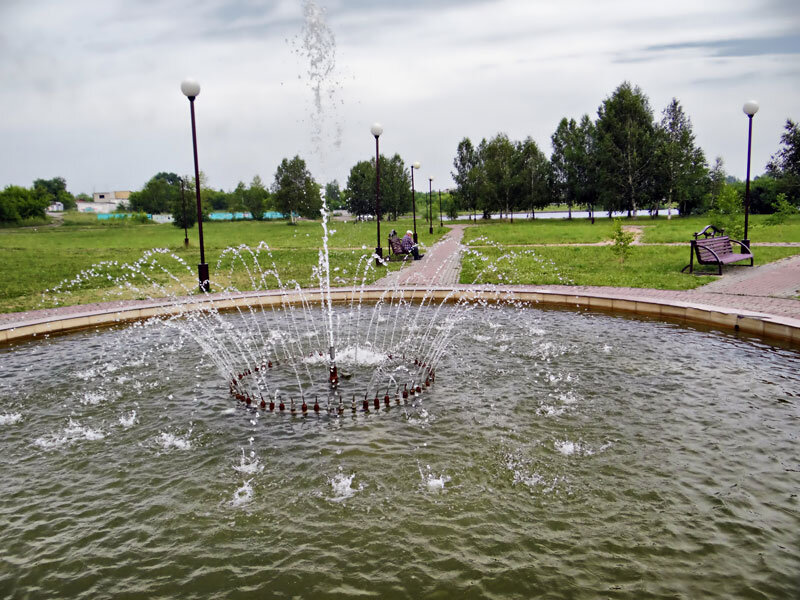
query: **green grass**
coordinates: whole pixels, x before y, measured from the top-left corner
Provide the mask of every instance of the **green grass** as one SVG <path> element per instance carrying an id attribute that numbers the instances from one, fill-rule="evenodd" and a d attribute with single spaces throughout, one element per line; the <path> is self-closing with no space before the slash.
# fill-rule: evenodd
<path id="1" fill-rule="evenodd" d="M 594 225 L 584 219 L 536 219 L 534 220 L 516 220 L 513 224 L 503 221 L 478 222 L 479 224 L 466 230 L 464 240 L 473 241 L 480 237 L 486 237 L 494 242 L 506 245 L 550 244 L 567 243 L 595 243 L 611 238 L 612 222 L 607 219 L 597 219 Z"/>
<path id="2" fill-rule="evenodd" d="M 169 225 L 98 221 L 95 215 L 64 214 L 65 226 L 0 229 L 0 313 L 122 298 L 144 298 L 195 290 L 199 254 L 196 228 L 189 231 L 190 248 L 183 248 L 184 231 Z M 713 279 L 679 273 L 688 260 L 688 239 L 708 223 L 706 217 L 643 219 L 622 220 L 645 228 L 644 239 L 649 242 L 682 242 L 679 246 L 634 246 L 626 264 L 620 264 L 607 246 L 569 247 L 563 246 L 531 247 L 535 244 L 597 243 L 610 238 L 612 222 L 601 218 L 593 225 L 584 219 L 564 220 L 517 220 L 512 224 L 500 221 L 481 222 L 467 229 L 464 238 L 493 260 L 510 251 L 521 256 L 512 262 L 501 261 L 497 270 L 484 274 L 480 280 L 511 283 L 597 285 L 689 290 Z M 231 255 L 222 256 L 226 248 L 243 244 L 254 248 L 263 241 L 273 250 L 269 261 L 265 252 L 258 258 L 263 269 L 273 262 L 285 285 L 293 281 L 304 287 L 317 285 L 313 270 L 322 244 L 322 223 L 303 221 L 294 226 L 281 222 L 240 221 L 204 223 L 206 258 L 217 287 L 229 285 L 241 290 L 277 286 L 273 278 L 252 282 L 242 262 L 230 270 Z M 373 251 L 376 244 L 376 223 L 331 221 L 329 247 L 335 285 L 350 285 L 361 256 Z M 766 216 L 754 215 L 750 223 L 753 241 L 800 241 L 800 216 L 791 218 L 781 225 L 766 225 Z M 166 248 L 169 254 L 158 254 L 159 264 L 144 268 L 152 282 L 137 274 L 133 287 L 119 286 L 124 264 L 133 264 L 152 248 Z M 756 264 L 761 264 L 800 252 L 800 248 L 757 247 Z M 410 218 L 381 223 L 381 246 L 387 251 L 386 239 L 391 228 L 402 234 L 413 226 Z M 435 226 L 432 235 L 423 219 L 418 219 L 417 228 L 421 244 L 428 247 L 448 230 Z M 479 267 L 478 259 L 468 253 L 463 262 L 461 281 L 468 284 L 476 277 Z M 500 251 L 477 239 L 483 236 L 508 248 Z M 366 282 L 371 282 L 383 272 L 367 271 Z M 390 264 L 389 270 L 402 267 L 400 262 Z M 92 268 L 102 262 L 110 263 L 102 268 Z M 42 293 L 58 287 L 59 292 Z"/>
<path id="3" fill-rule="evenodd" d="M 184 289 L 194 291 L 199 253 L 196 228 L 189 232 L 191 243 L 188 249 L 183 247 L 184 231 L 171 225 L 129 223 L 110 225 L 80 216 L 69 226 L 28 229 L 7 229 L 0 232 L 0 313 L 51 307 L 58 304 L 74 304 L 117 299 L 154 297 L 166 293 L 184 293 Z M 213 222 L 204 224 L 204 246 L 212 280 L 231 284 L 240 290 L 254 289 L 246 270 L 239 263 L 231 278 L 227 277 L 229 258 L 217 269 L 217 263 L 226 248 L 243 244 L 254 247 L 264 240 L 272 250 L 272 259 L 284 283 L 296 281 L 303 286 L 317 285 L 312 269 L 317 265 L 323 230 L 320 222 L 301 221 L 295 227 L 282 222 Z M 360 257 L 375 250 L 376 223 L 332 222 L 328 226 L 333 232 L 329 238 L 330 257 L 335 285 L 350 285 Z M 157 269 L 151 273 L 158 285 L 168 285 L 163 289 L 144 285 L 142 277 L 137 277 L 136 288 L 120 289 L 118 280 L 124 264 L 134 264 L 151 248 L 164 248 L 185 262 L 188 267 L 161 253 L 158 259 L 178 281 Z M 386 239 L 391 228 L 403 232 L 411 226 L 410 220 L 381 223 L 382 248 L 387 251 Z M 419 240 L 422 244 L 430 245 L 448 230 L 436 226 L 432 235 L 418 223 Z M 370 270 L 365 281 L 371 282 L 384 273 Z M 263 252 L 260 259 L 261 268 L 267 268 L 271 262 Z M 70 293 L 42 293 L 57 287 Z M 399 269 L 403 263 L 395 262 L 389 264 L 389 270 Z M 84 270 L 92 270 L 94 274 L 77 277 Z M 273 279 L 259 285 L 276 287 Z M 113 264 L 95 269 L 91 267 L 104 262 Z"/>
<path id="4" fill-rule="evenodd" d="M 705 226 L 709 225 L 709 218 L 705 216 L 691 216 L 691 217 L 667 219 L 661 218 L 654 220 L 647 218 L 632 219 L 630 223 L 646 227 L 642 238 L 643 243 L 664 243 L 687 242 L 693 238 L 693 233 L 701 231 Z M 800 242 L 800 215 L 788 218 L 782 225 L 769 225 L 767 221 L 770 215 L 750 215 L 749 220 L 749 237 L 753 243 L 766 242 Z M 628 220 L 624 220 L 624 224 L 629 224 Z"/>
<path id="5" fill-rule="evenodd" d="M 527 250 L 515 249 L 517 256 L 507 259 L 500 259 L 509 251 L 493 248 L 482 248 L 478 251 L 489 259 L 485 262 L 473 253 L 468 253 L 462 262 L 461 283 L 503 283 L 545 285 L 561 284 L 630 287 L 682 290 L 696 288 L 716 278 L 681 274 L 681 270 L 689 261 L 688 247 L 661 247 L 632 246 L 629 258 L 621 265 L 608 246 L 594 247 L 539 247 Z M 755 264 L 762 264 L 800 253 L 800 248 L 772 247 L 762 247 L 756 253 Z M 485 268 L 496 262 L 497 269 Z"/>

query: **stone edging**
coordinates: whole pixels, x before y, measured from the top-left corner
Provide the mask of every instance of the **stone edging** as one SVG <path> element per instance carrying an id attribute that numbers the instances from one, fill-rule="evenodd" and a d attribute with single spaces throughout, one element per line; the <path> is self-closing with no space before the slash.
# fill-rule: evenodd
<path id="1" fill-rule="evenodd" d="M 532 286 L 481 287 L 461 286 L 442 286 L 433 288 L 412 287 L 405 290 L 406 300 L 420 299 L 431 293 L 435 300 L 482 297 L 490 301 L 511 297 L 517 300 L 538 304 L 606 311 L 618 314 L 630 314 L 703 324 L 779 341 L 800 347 L 800 320 L 761 313 L 659 298 L 618 298 L 587 293 L 567 294 L 538 289 Z M 174 301 L 154 302 L 129 308 L 100 309 L 0 326 L 0 344 L 92 327 L 111 326 L 121 323 L 180 313 L 186 310 L 213 306 L 223 311 L 246 307 L 266 307 L 299 300 L 298 292 L 269 291 L 261 293 L 245 293 L 202 300 L 178 299 Z M 376 301 L 397 290 L 371 286 L 358 293 L 359 298 L 368 301 Z M 331 301 L 338 303 L 350 301 L 352 290 L 334 289 L 331 293 Z M 302 290 L 306 300 L 316 303 L 321 301 L 320 290 Z"/>

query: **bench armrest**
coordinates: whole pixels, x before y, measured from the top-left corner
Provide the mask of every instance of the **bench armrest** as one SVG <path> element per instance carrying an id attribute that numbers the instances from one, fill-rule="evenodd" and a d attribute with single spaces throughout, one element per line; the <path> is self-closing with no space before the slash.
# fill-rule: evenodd
<path id="1" fill-rule="evenodd" d="M 746 249 L 748 254 L 752 254 L 751 248 L 740 241 L 732 239 L 730 239 L 730 242 L 739 244 L 742 248 Z"/>

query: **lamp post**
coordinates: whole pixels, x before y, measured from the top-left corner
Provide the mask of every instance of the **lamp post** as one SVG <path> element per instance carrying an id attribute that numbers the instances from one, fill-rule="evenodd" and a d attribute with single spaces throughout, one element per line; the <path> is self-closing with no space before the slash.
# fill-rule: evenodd
<path id="1" fill-rule="evenodd" d="M 200 192 L 200 185 L 196 133 L 194 103 L 195 99 L 200 91 L 200 86 L 198 82 L 192 79 L 186 79 L 181 84 L 181 91 L 188 97 L 190 104 L 191 121 L 195 174 L 195 185 L 200 251 L 200 263 L 198 267 L 199 290 L 207 292 L 210 290 L 209 277 L 209 269 L 204 256 L 204 246 L 202 224 L 202 212 Z"/>
<path id="2" fill-rule="evenodd" d="M 743 111 L 748 117 L 749 124 L 748 129 L 747 171 L 746 178 L 745 205 L 744 238 L 742 241 L 743 245 L 747 247 L 747 252 L 750 252 L 750 241 L 748 237 L 748 226 L 750 199 L 750 165 L 751 151 L 752 129 L 752 123 L 753 117 L 759 109 L 758 101 L 750 100 L 743 105 Z"/>
<path id="3" fill-rule="evenodd" d="M 416 228 L 415 200 L 414 171 L 419 169 L 421 165 L 419 161 L 415 161 L 411 166 L 412 188 L 412 200 L 413 222 L 413 238 L 414 244 L 418 244 L 418 238 Z"/>
<path id="4" fill-rule="evenodd" d="M 439 200 L 440 216 L 440 227 L 443 227 L 442 212 L 441 190 L 439 188 L 438 193 Z"/>
<path id="5" fill-rule="evenodd" d="M 375 138 L 376 148 L 376 210 L 377 232 L 376 261 L 376 266 L 382 265 L 382 253 L 380 227 L 380 220 L 381 216 L 380 209 L 380 176 L 379 153 L 379 138 L 383 131 L 382 125 L 376 122 L 371 126 L 370 131 Z"/>
<path id="6" fill-rule="evenodd" d="M 432 175 L 429 179 L 429 191 L 428 208 L 429 230 L 429 234 L 433 234 L 432 219 L 432 183 L 433 179 Z"/>

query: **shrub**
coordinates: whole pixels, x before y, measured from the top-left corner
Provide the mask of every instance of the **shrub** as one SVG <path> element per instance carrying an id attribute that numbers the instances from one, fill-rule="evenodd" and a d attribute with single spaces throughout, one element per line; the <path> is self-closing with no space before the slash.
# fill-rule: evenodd
<path id="1" fill-rule="evenodd" d="M 734 239 L 742 239 L 744 232 L 743 201 L 739 191 L 731 185 L 726 185 L 718 196 L 716 207 L 708 213 L 712 225 L 719 229 L 723 229 L 727 235 Z"/>
<path id="2" fill-rule="evenodd" d="M 612 241 L 613 243 L 611 249 L 618 257 L 620 263 L 623 263 L 629 254 L 631 249 L 630 246 L 633 241 L 634 237 L 632 233 L 623 230 L 621 218 L 615 218 L 613 224 Z"/>

